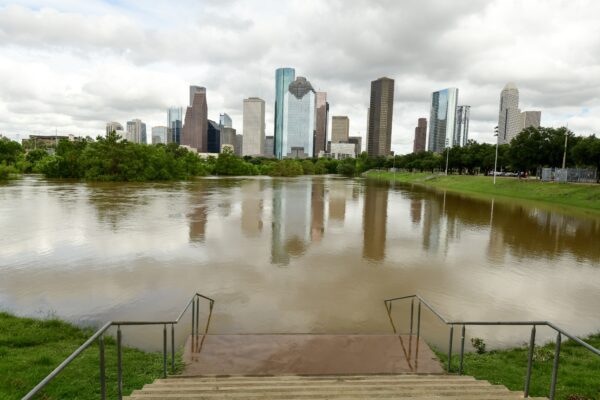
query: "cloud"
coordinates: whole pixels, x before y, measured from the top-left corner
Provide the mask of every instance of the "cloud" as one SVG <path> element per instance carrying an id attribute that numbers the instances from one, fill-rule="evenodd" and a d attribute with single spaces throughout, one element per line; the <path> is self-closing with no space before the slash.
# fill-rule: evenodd
<path id="1" fill-rule="evenodd" d="M 331 115 L 349 115 L 351 133 L 364 135 L 371 80 L 384 75 L 396 79 L 393 136 L 393 149 L 400 153 L 411 152 L 416 118 L 429 116 L 430 92 L 448 87 L 459 87 L 459 103 L 471 105 L 471 137 L 481 141 L 493 141 L 493 128 L 497 123 L 499 93 L 506 82 L 515 81 L 520 89 L 522 108 L 543 110 L 542 123 L 566 124 L 583 134 L 598 132 L 598 112 L 600 108 L 600 27 L 596 21 L 600 6 L 591 0 L 576 2 L 531 0 L 526 2 L 491 0 L 352 1 L 183 1 L 175 8 L 171 2 L 153 2 L 152 8 L 140 1 L 115 2 L 56 0 L 43 2 L 31 0 L 0 6 L 0 132 L 14 135 L 48 131 L 83 132 L 94 136 L 103 132 L 106 120 L 144 119 L 150 126 L 165 124 L 167 106 L 186 105 L 189 84 L 201 84 L 208 88 L 209 117 L 217 119 L 220 112 L 229 112 L 241 132 L 243 97 L 258 96 L 267 101 L 267 133 L 272 133 L 274 82 L 274 70 L 281 66 L 294 66 L 298 75 L 306 76 L 316 89 L 328 92 Z"/>

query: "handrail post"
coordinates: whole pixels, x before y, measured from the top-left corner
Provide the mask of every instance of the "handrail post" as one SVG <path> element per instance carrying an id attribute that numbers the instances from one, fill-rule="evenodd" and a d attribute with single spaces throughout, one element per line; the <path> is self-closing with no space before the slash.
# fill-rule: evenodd
<path id="1" fill-rule="evenodd" d="M 198 350 L 199 342 L 198 340 L 199 336 L 199 316 L 200 298 L 198 297 L 196 297 L 196 303 L 197 301 L 196 308 L 196 350 Z"/>
<path id="2" fill-rule="evenodd" d="M 163 327 L 163 378 L 167 378 L 167 331 L 166 324 L 164 324 Z"/>
<path id="3" fill-rule="evenodd" d="M 411 301 L 411 305 L 410 322 L 410 337 L 412 337 L 413 333 L 413 323 L 414 305 L 414 298 L 412 298 Z"/>
<path id="4" fill-rule="evenodd" d="M 117 327 L 117 384 L 118 400 L 122 400 L 123 394 L 123 386 L 122 355 L 122 338 L 121 327 L 119 324 Z"/>
<path id="5" fill-rule="evenodd" d="M 533 361 L 533 357 L 535 344 L 536 331 L 536 327 L 534 324 L 532 327 L 528 355 L 528 363 L 526 376 L 524 390 L 524 396 L 525 398 L 529 397 L 529 394 L 531 377 Z"/>
<path id="6" fill-rule="evenodd" d="M 174 324 L 171 324 L 171 364 L 172 374 L 176 373 L 175 372 L 175 335 Z"/>
<path id="7" fill-rule="evenodd" d="M 196 305 L 195 299 L 195 295 L 194 298 L 192 300 L 192 318 L 191 337 L 191 351 L 193 354 L 194 350 L 194 339 L 195 319 L 196 315 L 195 310 L 195 303 Z"/>
<path id="8" fill-rule="evenodd" d="M 555 392 L 557 380 L 558 369 L 561 344 L 561 334 L 562 333 L 558 332 L 556 342 L 554 359 L 551 384 L 549 400 L 554 400 L 555 396 Z"/>
<path id="9" fill-rule="evenodd" d="M 461 336 L 461 341 L 460 358 L 459 371 L 459 375 L 462 375 L 463 371 L 464 350 L 465 348 L 465 334 L 466 328 L 464 324 L 462 325 Z"/>
<path id="10" fill-rule="evenodd" d="M 419 301 L 417 309 L 417 344 L 418 344 L 420 336 L 420 331 L 421 313 L 421 302 L 419 298 Z"/>
<path id="11" fill-rule="evenodd" d="M 105 351 L 103 335 L 98 338 L 99 354 L 99 360 L 100 386 L 100 390 L 101 400 L 106 400 L 106 386 L 105 363 Z"/>
<path id="12" fill-rule="evenodd" d="M 452 353 L 453 335 L 454 325 L 451 325 L 450 328 L 449 340 L 448 355 L 448 359 L 447 372 L 449 373 L 451 370 L 451 359 Z"/>

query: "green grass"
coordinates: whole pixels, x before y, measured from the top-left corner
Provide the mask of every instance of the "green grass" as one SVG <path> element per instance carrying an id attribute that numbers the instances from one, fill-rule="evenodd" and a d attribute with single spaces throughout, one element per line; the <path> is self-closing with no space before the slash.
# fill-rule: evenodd
<path id="1" fill-rule="evenodd" d="M 561 348 L 556 394 L 557 399 L 581 400 L 586 399 L 600 399 L 600 357 L 571 341 L 563 341 Z M 483 354 L 471 353 L 465 353 L 463 367 L 463 374 L 486 380 L 494 384 L 501 384 L 512 390 L 523 391 L 527 365 L 528 349 L 527 346 L 513 349 L 492 351 Z M 554 351 L 554 342 L 535 348 L 530 391 L 530 396 L 547 397 L 549 393 L 553 363 Z M 589 337 L 584 340 L 596 348 L 600 348 L 600 333 Z M 455 354 L 452 358 L 452 371 L 458 371 L 459 365 L 459 356 Z M 445 367 L 447 364 L 447 354 L 434 350 Z"/>
<path id="2" fill-rule="evenodd" d="M 91 336 L 93 331 L 89 329 L 82 329 L 56 319 L 41 320 L 17 317 L 0 311 L 0 399 L 20 399 L 69 355 Z M 99 377 L 99 353 L 97 344 L 93 344 L 76 359 L 37 396 L 41 399 L 96 399 L 100 398 Z M 124 395 L 130 394 L 132 390 L 141 388 L 145 383 L 149 383 L 162 375 L 162 353 L 150 353 L 131 348 L 124 347 L 123 356 L 124 371 L 123 376 Z M 107 398 L 116 398 L 116 343 L 114 339 L 105 337 L 105 352 L 107 383 Z M 177 372 L 182 369 L 181 357 L 178 353 L 176 361 Z"/>
<path id="3" fill-rule="evenodd" d="M 398 173 L 373 171 L 367 174 L 367 178 L 425 185 L 437 188 L 460 192 L 489 196 L 498 196 L 542 202 L 569 208 L 576 208 L 591 213 L 600 214 L 600 184 L 563 184 L 513 178 L 497 177 L 496 185 L 493 184 L 493 176 L 450 175 L 434 175 L 430 173 Z"/>

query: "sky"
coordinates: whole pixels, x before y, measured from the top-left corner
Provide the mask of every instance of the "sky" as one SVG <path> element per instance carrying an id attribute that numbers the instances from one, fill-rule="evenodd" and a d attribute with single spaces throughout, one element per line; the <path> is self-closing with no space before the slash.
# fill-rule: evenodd
<path id="1" fill-rule="evenodd" d="M 418 117 L 429 117 L 431 92 L 450 87 L 459 87 L 459 104 L 471 105 L 470 137 L 480 142 L 494 142 L 493 129 L 497 125 L 500 93 L 506 82 L 515 82 L 520 91 L 520 105 L 523 110 L 542 110 L 542 126 L 567 126 L 578 135 L 600 134 L 600 2 L 592 0 L 451 0 L 327 0 L 246 0 L 162 1 L 120 0 L 104 1 L 90 0 L 0 1 L 0 134 L 18 140 L 32 134 L 68 134 L 97 136 L 104 133 L 106 122 L 141 118 L 149 127 L 166 124 L 166 109 L 171 106 L 187 106 L 190 84 L 206 86 L 209 118 L 216 120 L 223 111 L 232 116 L 234 128 L 242 133 L 242 99 L 255 95 L 266 100 L 266 135 L 273 135 L 274 76 L 276 67 L 294 67 L 298 76 L 305 76 L 316 90 L 327 92 L 331 115 L 347 115 L 350 120 L 350 134 L 365 137 L 370 82 L 385 75 L 396 80 L 391 149 L 400 154 L 411 152 Z"/>

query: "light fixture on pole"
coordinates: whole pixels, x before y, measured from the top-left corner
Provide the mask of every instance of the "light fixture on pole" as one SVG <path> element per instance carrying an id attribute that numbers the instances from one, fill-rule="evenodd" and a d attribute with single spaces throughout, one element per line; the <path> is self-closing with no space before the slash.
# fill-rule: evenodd
<path id="1" fill-rule="evenodd" d="M 498 132 L 498 128 L 497 126 L 493 129 L 495 129 L 495 133 L 494 135 L 496 138 L 495 160 L 494 167 L 493 179 L 493 183 L 495 186 L 497 171 L 496 173 L 497 168 L 498 152 L 498 147 L 499 137 Z"/>

